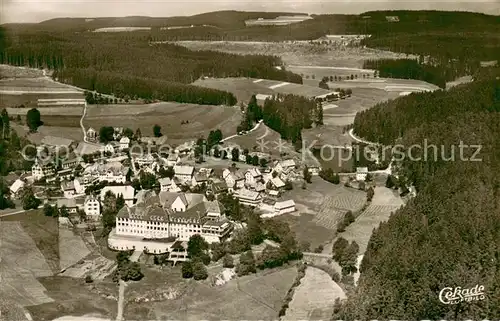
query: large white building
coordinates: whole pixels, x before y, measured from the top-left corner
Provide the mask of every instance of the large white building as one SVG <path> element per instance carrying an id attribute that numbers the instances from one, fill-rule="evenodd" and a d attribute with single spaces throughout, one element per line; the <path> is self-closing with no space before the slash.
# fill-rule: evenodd
<path id="1" fill-rule="evenodd" d="M 34 164 L 32 167 L 32 176 L 35 181 L 37 181 L 54 175 L 55 171 L 52 161 L 48 160 L 40 160 L 36 159 Z"/>
<path id="2" fill-rule="evenodd" d="M 180 241 L 188 241 L 191 236 L 198 234 L 202 236 L 207 242 L 211 243 L 218 242 L 222 239 L 228 237 L 232 229 L 232 224 L 226 219 L 222 213 L 221 205 L 216 201 L 209 202 L 202 194 L 182 193 L 160 192 L 159 195 L 151 195 L 132 207 L 126 206 L 119 211 L 116 220 L 116 235 L 131 236 L 148 239 L 156 239 L 175 238 Z"/>

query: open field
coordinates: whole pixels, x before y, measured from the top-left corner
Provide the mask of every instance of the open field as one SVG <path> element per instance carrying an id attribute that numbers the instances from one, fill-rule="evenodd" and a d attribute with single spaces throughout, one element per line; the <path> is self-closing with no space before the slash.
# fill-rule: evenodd
<path id="1" fill-rule="evenodd" d="M 295 290 L 293 298 L 289 305 L 285 315 L 281 320 L 284 321 L 288 320 L 292 321 L 299 320 L 328 320 L 332 316 L 335 299 L 339 298 L 342 300 L 346 298 L 344 291 L 335 283 L 327 273 L 319 269 L 312 267 L 307 267 L 304 278 L 302 278 L 301 283 Z"/>
<path id="2" fill-rule="evenodd" d="M 1 238 L 0 255 L 1 261 L 0 268 L 2 285 L 0 288 L 0 297 L 9 298 L 17 304 L 22 306 L 37 305 L 54 301 L 45 293 L 45 288 L 37 281 L 37 277 L 51 276 L 53 273 L 43 254 L 40 251 L 30 235 L 25 231 L 20 222 L 10 221 L 0 221 L 0 232 Z"/>
<path id="3" fill-rule="evenodd" d="M 65 269 L 75 264 L 85 257 L 91 253 L 80 236 L 76 234 L 71 230 L 64 227 L 59 227 L 59 243 L 60 265 L 61 270 Z"/>
<path id="4" fill-rule="evenodd" d="M 76 116 L 80 117 L 83 113 L 83 107 L 39 107 L 40 113 L 41 111 L 42 116 Z M 11 115 L 18 115 L 25 116 L 26 114 L 31 108 L 6 108 L 7 112 Z"/>
<path id="5" fill-rule="evenodd" d="M 105 318 L 112 318 L 116 317 L 117 305 L 116 297 L 118 293 L 117 285 L 113 283 L 103 283 L 87 285 L 83 280 L 76 281 L 72 278 L 55 276 L 40 278 L 39 280 L 47 290 L 49 295 L 56 301 L 39 305 L 27 307 L 34 320 L 39 321 L 46 321 L 53 320 L 59 317 L 68 316 L 79 316 L 88 315 L 89 313 L 101 315 Z"/>
<path id="6" fill-rule="evenodd" d="M 247 78 L 208 78 L 203 80 L 199 79 L 192 84 L 197 86 L 216 89 L 224 90 L 233 93 L 240 103 L 241 101 L 248 102 L 253 94 L 272 94 L 275 92 L 273 90 L 266 87 L 259 83 L 254 83 L 253 79 Z"/>
<path id="7" fill-rule="evenodd" d="M 217 319 L 246 320 L 269 320 L 276 319 L 284 297 L 294 281 L 297 274 L 295 266 L 283 269 L 269 270 L 235 279 L 220 287 L 213 287 L 204 282 L 189 281 L 185 294 L 176 299 L 157 302 L 128 303 L 124 313 L 126 320 L 213 320 Z M 128 287 L 125 295 L 129 299 Z"/>
<path id="8" fill-rule="evenodd" d="M 0 64 L 0 79 L 13 78 L 32 78 L 43 77 L 43 71 L 39 69 L 12 66 L 8 65 Z"/>
<path id="9" fill-rule="evenodd" d="M 36 133 L 32 133 L 28 135 L 29 130 L 28 130 L 27 126 L 22 126 L 18 124 L 10 124 L 15 131 L 21 136 L 27 135 L 27 138 L 32 142 L 36 144 L 40 144 L 44 136 L 52 136 L 65 138 L 70 139 L 76 141 L 83 140 L 83 134 L 81 128 L 76 126 L 72 127 L 48 126 L 44 125 L 38 128 L 38 130 Z M 44 122 L 44 118 L 42 115 L 42 119 Z"/>
<path id="10" fill-rule="evenodd" d="M 20 225 L 27 234 L 34 242 L 34 243 L 45 259 L 52 272 L 56 273 L 60 271 L 59 264 L 59 245 L 58 247 L 59 235 L 58 222 L 56 218 L 46 217 L 41 209 L 37 210 L 33 210 L 1 218 L 0 222 L 14 222 L 18 221 Z"/>
<path id="11" fill-rule="evenodd" d="M 220 129 L 225 137 L 234 134 L 241 120 L 241 112 L 238 108 L 223 106 L 211 106 L 162 102 L 162 103 L 143 105 L 99 105 L 87 107 L 87 113 L 83 123 L 87 129 L 90 125 L 96 129 L 105 126 L 113 126 L 128 127 L 134 130 L 141 128 L 142 136 L 153 136 L 153 126 L 158 123 L 162 128 L 162 134 L 167 136 L 169 142 L 183 142 L 187 139 L 195 139 L 201 136 L 206 137 L 211 130 Z M 189 121 L 189 123 L 181 125 L 181 121 Z"/>
<path id="12" fill-rule="evenodd" d="M 278 94 L 292 94 L 311 98 L 317 96 L 327 94 L 333 91 L 320 88 L 316 85 L 303 84 L 305 85 L 265 79 L 239 78 L 207 78 L 203 80 L 196 80 L 193 84 L 198 86 L 228 91 L 233 93 L 237 97 L 239 101 L 248 101 L 253 94 L 261 94 L 265 95 Z"/>
<path id="13" fill-rule="evenodd" d="M 331 241 L 335 235 L 336 227 L 337 222 L 342 218 L 346 211 L 350 210 L 354 212 L 360 210 L 366 201 L 366 193 L 361 191 L 345 187 L 342 185 L 334 185 L 318 177 L 313 177 L 312 184 L 308 184 L 305 190 L 297 187 L 287 196 L 295 200 L 299 214 L 296 213 L 278 216 L 276 219 L 284 221 L 288 223 L 292 231 L 296 234 L 298 241 L 307 241 L 311 243 L 311 249 Z"/>
<path id="14" fill-rule="evenodd" d="M 440 89 L 438 86 L 423 81 L 411 79 L 383 78 L 362 79 L 358 78 L 359 79 L 340 81 L 328 82 L 329 88 L 350 88 L 354 90 L 354 88 L 368 88 L 381 89 L 387 91 L 405 92 L 408 91 L 432 91 Z"/>
<path id="15" fill-rule="evenodd" d="M 356 241 L 360 247 L 360 254 L 364 253 L 374 228 L 378 227 L 381 222 L 388 220 L 391 214 L 402 206 L 403 202 L 396 192 L 385 187 L 377 186 L 375 189 L 375 193 L 372 202 L 362 214 L 356 218 L 356 220 L 346 228 L 346 231 L 338 235 L 350 241 Z"/>
<path id="16" fill-rule="evenodd" d="M 0 107 L 14 107 L 23 105 L 26 107 L 37 107 L 37 99 L 62 98 L 84 98 L 83 91 L 77 90 L 73 87 L 53 81 L 51 79 L 43 77 L 37 78 L 26 78 L 12 78 L 0 80 Z M 32 69 L 27 69 L 15 68 L 21 72 L 24 70 L 34 70 Z"/>
<path id="17" fill-rule="evenodd" d="M 364 74 L 367 77 L 373 78 L 374 70 L 358 68 L 337 67 L 325 66 L 318 66 L 290 65 L 286 67 L 287 70 L 297 74 L 302 75 L 305 81 L 313 81 L 313 76 L 317 84 L 323 77 L 335 76 L 344 78 L 345 77 L 349 77 L 352 75 L 357 75 L 362 78 Z"/>
<path id="18" fill-rule="evenodd" d="M 337 66 L 355 68 L 362 68 L 364 60 L 373 59 L 396 58 L 406 58 L 406 55 L 368 48 L 349 48 L 345 47 L 341 48 L 335 48 L 335 46 L 312 44 L 305 41 L 297 41 L 289 43 L 281 42 L 245 42 L 239 41 L 235 42 L 223 41 L 178 41 L 177 44 L 181 45 L 193 50 L 210 50 L 241 54 L 260 54 L 277 56 L 281 57 L 284 63 L 288 65 L 307 66 Z"/>

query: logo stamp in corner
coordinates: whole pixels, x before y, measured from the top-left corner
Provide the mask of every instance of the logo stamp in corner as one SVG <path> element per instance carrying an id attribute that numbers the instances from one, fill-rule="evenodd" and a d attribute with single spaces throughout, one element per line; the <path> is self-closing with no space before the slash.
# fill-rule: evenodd
<path id="1" fill-rule="evenodd" d="M 450 288 L 452 287 L 446 287 L 441 290 L 439 294 L 439 300 L 444 304 L 457 304 L 461 302 L 470 302 L 484 300 L 486 296 L 484 291 L 485 287 L 482 285 L 477 285 L 471 288 L 466 288 L 462 289 L 461 287 Z"/>

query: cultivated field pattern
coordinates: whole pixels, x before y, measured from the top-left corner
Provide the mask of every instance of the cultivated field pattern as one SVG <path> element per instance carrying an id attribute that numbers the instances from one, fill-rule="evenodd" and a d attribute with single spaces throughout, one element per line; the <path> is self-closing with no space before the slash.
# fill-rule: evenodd
<path id="1" fill-rule="evenodd" d="M 14 302 L 23 306 L 36 305 L 54 301 L 45 294 L 45 289 L 35 278 L 53 275 L 52 272 L 43 255 L 38 249 L 31 237 L 24 231 L 19 222 L 8 222 L 0 221 L 0 233 L 1 237 L 0 252 L 1 263 L 0 266 L 1 278 L 0 297 L 10 298 Z"/>

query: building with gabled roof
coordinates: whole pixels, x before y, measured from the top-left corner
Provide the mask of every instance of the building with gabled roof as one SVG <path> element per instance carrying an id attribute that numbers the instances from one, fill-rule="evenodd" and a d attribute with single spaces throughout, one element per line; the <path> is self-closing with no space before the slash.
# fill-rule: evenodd
<path id="1" fill-rule="evenodd" d="M 191 182 L 194 172 L 194 168 L 193 166 L 185 165 L 176 165 L 172 168 L 174 169 L 175 177 L 179 179 L 180 182 L 184 183 Z"/>
<path id="2" fill-rule="evenodd" d="M 262 201 L 262 197 L 259 192 L 253 191 L 246 189 L 240 189 L 235 193 L 235 197 L 239 199 L 240 203 L 250 206 L 258 206 L 261 201 Z"/>
<path id="3" fill-rule="evenodd" d="M 200 234 L 208 243 L 218 242 L 222 239 L 227 237 L 232 229 L 232 225 L 222 214 L 222 206 L 216 201 L 209 202 L 202 194 L 160 192 L 160 195 L 151 195 L 142 200 L 131 207 L 127 206 L 121 209 L 117 215 L 116 222 L 116 235 L 137 236 L 144 238 L 153 239 L 175 238 L 181 241 L 188 241 L 190 237 L 196 234 Z"/>
<path id="4" fill-rule="evenodd" d="M 262 180 L 262 174 L 259 170 L 258 168 L 249 168 L 245 173 L 245 184 L 253 187 L 254 186 L 261 180 Z"/>
<path id="5" fill-rule="evenodd" d="M 32 176 L 35 181 L 37 181 L 46 178 L 52 177 L 55 173 L 55 168 L 52 159 L 48 158 L 40 159 L 36 158 L 34 163 L 32 167 Z"/>
<path id="6" fill-rule="evenodd" d="M 9 187 L 11 197 L 17 197 L 20 191 L 24 188 L 25 184 L 24 180 L 18 179 Z"/>
<path id="7" fill-rule="evenodd" d="M 100 210 L 100 205 L 99 198 L 94 195 L 90 195 L 85 198 L 84 205 L 84 211 L 88 219 L 95 221 L 99 219 L 101 213 Z"/>
<path id="8" fill-rule="evenodd" d="M 368 173 L 368 168 L 366 167 L 357 167 L 356 170 L 356 180 L 359 181 L 365 181 L 367 177 Z"/>

